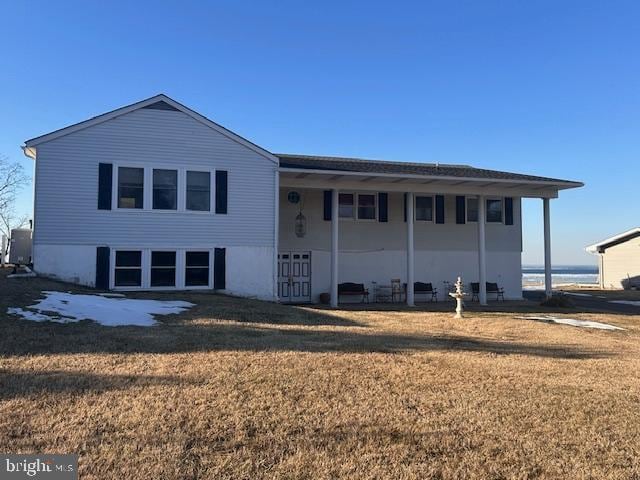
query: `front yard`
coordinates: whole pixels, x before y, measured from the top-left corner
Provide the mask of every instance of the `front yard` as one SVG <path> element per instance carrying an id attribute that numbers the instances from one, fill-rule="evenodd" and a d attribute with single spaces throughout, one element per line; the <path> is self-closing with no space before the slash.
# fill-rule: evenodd
<path id="1" fill-rule="evenodd" d="M 30 322 L 5 313 L 9 307 L 25 307 L 41 297 L 41 290 L 83 290 L 43 279 L 7 279 L 0 273 L 0 451 L 79 453 L 81 479 L 316 478 L 640 478 L 640 316 L 564 312 L 560 316 L 611 323 L 626 330 L 604 331 L 516 319 L 522 312 L 552 313 L 531 303 L 501 305 L 469 313 L 465 320 L 453 320 L 451 303 L 411 310 L 390 306 L 370 311 L 291 307 L 205 294 L 138 294 L 131 297 L 189 301 L 197 305 L 184 313 L 159 318 L 154 327 L 104 327 L 88 321 L 66 324 Z"/>

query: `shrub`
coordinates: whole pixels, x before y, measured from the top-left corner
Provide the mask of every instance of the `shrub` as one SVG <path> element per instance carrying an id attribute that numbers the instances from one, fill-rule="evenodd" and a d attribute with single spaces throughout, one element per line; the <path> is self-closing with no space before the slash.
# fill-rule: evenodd
<path id="1" fill-rule="evenodd" d="M 564 308 L 571 308 L 576 307 L 574 303 L 568 296 L 563 294 L 554 295 L 550 298 L 544 299 L 539 305 L 547 307 Z"/>

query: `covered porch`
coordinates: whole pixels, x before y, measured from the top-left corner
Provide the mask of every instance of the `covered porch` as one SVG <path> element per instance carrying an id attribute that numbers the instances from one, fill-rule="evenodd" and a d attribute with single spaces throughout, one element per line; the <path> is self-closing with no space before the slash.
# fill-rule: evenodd
<path id="1" fill-rule="evenodd" d="M 367 292 L 369 301 L 380 300 L 380 294 L 412 306 L 425 295 L 425 284 L 430 284 L 440 302 L 447 297 L 448 286 L 461 276 L 470 295 L 472 282 L 477 285 L 477 299 L 482 306 L 492 297 L 492 282 L 498 285 L 508 299 L 522 299 L 521 278 L 521 198 L 541 198 L 544 233 L 546 295 L 551 296 L 550 200 L 558 196 L 558 190 L 582 185 L 574 182 L 448 165 L 413 164 L 318 157 L 280 156 L 279 201 L 278 294 L 282 301 L 318 302 L 321 294 L 328 294 L 330 305 L 336 308 L 341 301 L 357 300 L 357 293 L 341 297 L 341 284 L 352 283 L 359 285 Z M 400 297 L 394 296 L 399 282 Z"/>

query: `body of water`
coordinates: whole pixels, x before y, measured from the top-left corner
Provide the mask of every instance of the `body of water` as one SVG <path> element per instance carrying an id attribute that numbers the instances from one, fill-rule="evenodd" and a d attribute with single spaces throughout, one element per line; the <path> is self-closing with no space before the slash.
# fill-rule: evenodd
<path id="1" fill-rule="evenodd" d="M 598 270 L 597 266 L 552 266 L 552 282 L 553 286 L 557 286 L 575 284 L 579 285 L 598 284 Z M 544 288 L 544 266 L 523 266 L 522 271 L 523 276 L 522 281 L 524 289 L 539 289 Z"/>

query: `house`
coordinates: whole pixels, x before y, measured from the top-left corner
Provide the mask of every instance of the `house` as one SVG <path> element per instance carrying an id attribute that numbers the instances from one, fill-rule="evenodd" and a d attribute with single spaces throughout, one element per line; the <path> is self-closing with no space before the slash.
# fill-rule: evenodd
<path id="1" fill-rule="evenodd" d="M 486 302 L 485 281 L 499 282 L 508 298 L 521 298 L 521 197 L 543 199 L 547 272 L 550 279 L 550 201 L 560 190 L 582 186 L 579 182 L 453 165 L 394 162 L 271 153 L 164 95 L 159 95 L 24 142 L 23 151 L 35 161 L 33 261 L 36 272 L 71 282 L 115 290 L 213 289 L 228 293 L 289 302 L 316 302 L 323 291 L 331 294 L 331 303 L 337 306 L 339 282 L 363 283 L 370 291 L 398 277 L 406 286 L 406 302 L 414 304 L 414 281 L 429 282 L 441 290 L 460 275 L 467 282 L 480 282 L 480 301 Z"/>
<path id="2" fill-rule="evenodd" d="M 606 239 L 585 248 L 588 252 L 599 256 L 599 275 L 600 287 L 604 289 L 621 289 L 640 288 L 640 226 Z"/>

